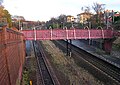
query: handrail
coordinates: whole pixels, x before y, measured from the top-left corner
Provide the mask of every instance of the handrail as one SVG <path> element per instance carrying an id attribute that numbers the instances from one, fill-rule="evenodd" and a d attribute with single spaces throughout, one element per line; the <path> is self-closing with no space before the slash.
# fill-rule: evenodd
<path id="1" fill-rule="evenodd" d="M 85 28 L 84 26 L 84 30 L 86 27 L 88 30 L 88 38 L 91 39 L 90 34 L 90 29 L 87 25 Z"/>
<path id="2" fill-rule="evenodd" d="M 100 28 L 102 32 L 102 36 L 104 40 L 104 32 L 102 27 L 100 26 L 98 26 L 97 29 Z"/>
<path id="3" fill-rule="evenodd" d="M 85 26 L 84 29 L 86 28 L 89 29 L 89 27 L 87 26 Z"/>
<path id="4" fill-rule="evenodd" d="M 7 33 L 8 32 L 12 32 L 17 34 L 24 35 L 21 33 L 16 31 L 9 28 L 6 28 Z"/>
<path id="5" fill-rule="evenodd" d="M 103 29 L 102 26 L 98 26 L 97 29 L 99 28 Z"/>

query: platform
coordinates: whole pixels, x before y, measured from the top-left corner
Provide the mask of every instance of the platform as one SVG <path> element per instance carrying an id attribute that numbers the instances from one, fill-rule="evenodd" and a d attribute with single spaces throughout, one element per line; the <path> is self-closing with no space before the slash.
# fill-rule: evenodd
<path id="1" fill-rule="evenodd" d="M 88 53 L 92 53 L 91 54 L 96 56 L 103 60 L 104 60 L 116 66 L 116 67 L 120 68 L 120 59 L 114 56 L 108 55 L 104 53 L 104 51 L 99 49 L 100 50 L 99 53 L 97 51 L 98 49 L 94 47 L 89 45 L 87 45 L 82 42 L 79 41 L 81 40 L 72 40 L 72 44 L 73 44 L 82 49 L 87 51 Z"/>

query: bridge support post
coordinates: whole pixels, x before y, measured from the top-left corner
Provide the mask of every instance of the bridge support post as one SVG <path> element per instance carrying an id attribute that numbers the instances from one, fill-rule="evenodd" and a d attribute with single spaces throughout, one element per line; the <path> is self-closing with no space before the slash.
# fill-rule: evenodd
<path id="1" fill-rule="evenodd" d="M 67 38 L 67 48 L 66 46 L 67 50 L 67 56 L 70 56 L 71 58 L 72 50 L 72 46 L 71 48 L 72 40 L 70 38 L 70 42 Z"/>
<path id="2" fill-rule="evenodd" d="M 72 43 L 72 40 L 70 38 L 70 51 L 69 55 L 71 58 L 72 54 L 72 45 L 71 47 Z"/>
<path id="3" fill-rule="evenodd" d="M 67 41 L 66 47 L 67 45 L 66 49 L 67 47 L 67 57 L 69 54 L 69 48 L 68 47 L 69 43 L 67 38 L 66 42 Z"/>
<path id="4" fill-rule="evenodd" d="M 104 39 L 103 46 L 103 51 L 104 49 L 106 53 L 110 54 L 110 53 L 112 49 L 112 45 L 113 39 Z"/>
<path id="5" fill-rule="evenodd" d="M 36 42 L 36 28 L 34 26 L 33 30 L 34 28 L 34 39 Z"/>

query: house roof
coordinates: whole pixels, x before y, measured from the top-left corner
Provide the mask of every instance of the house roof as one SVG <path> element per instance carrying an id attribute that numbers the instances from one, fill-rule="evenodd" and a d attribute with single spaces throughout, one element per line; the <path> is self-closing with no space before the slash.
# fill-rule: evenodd
<path id="1" fill-rule="evenodd" d="M 120 16 L 120 14 L 116 14 L 113 16 L 117 16 L 115 17 Z"/>
<path id="2" fill-rule="evenodd" d="M 75 17 L 70 15 L 69 15 L 66 17 Z"/>
<path id="3" fill-rule="evenodd" d="M 91 13 L 87 13 L 83 12 L 85 13 L 81 13 L 76 16 L 85 15 L 85 14 L 88 15 L 94 15 Z"/>

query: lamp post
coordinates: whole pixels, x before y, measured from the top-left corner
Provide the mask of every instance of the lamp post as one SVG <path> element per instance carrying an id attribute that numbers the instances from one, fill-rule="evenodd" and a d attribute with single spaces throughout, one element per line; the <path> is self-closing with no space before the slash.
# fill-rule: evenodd
<path id="1" fill-rule="evenodd" d="M 64 22 L 61 22 L 62 26 L 61 28 L 64 29 Z"/>
<path id="2" fill-rule="evenodd" d="M 74 28 L 73 25 L 73 21 L 70 23 L 72 24 L 72 28 Z"/>
<path id="3" fill-rule="evenodd" d="M 114 11 L 112 9 L 112 25 L 114 22 Z"/>
<path id="4" fill-rule="evenodd" d="M 18 19 L 18 28 L 20 31 L 21 27 L 20 29 L 21 26 L 20 19 Z"/>
<path id="5" fill-rule="evenodd" d="M 108 18 L 109 20 L 109 10 L 107 10 L 106 13 L 106 18 L 107 24 L 107 28 L 108 30 L 109 23 Z"/>

